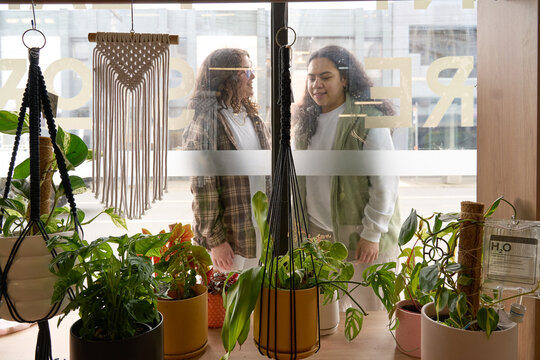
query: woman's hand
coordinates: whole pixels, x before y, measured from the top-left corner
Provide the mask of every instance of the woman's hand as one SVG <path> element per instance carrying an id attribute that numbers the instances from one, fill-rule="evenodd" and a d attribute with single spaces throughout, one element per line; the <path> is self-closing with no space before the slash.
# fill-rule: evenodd
<path id="1" fill-rule="evenodd" d="M 374 242 L 361 238 L 357 244 L 357 248 L 355 254 L 356 261 L 354 262 L 355 264 L 368 263 L 374 262 L 377 259 L 379 251 L 379 243 Z"/>
<path id="2" fill-rule="evenodd" d="M 225 242 L 213 248 L 212 247 L 210 253 L 213 264 L 218 270 L 225 271 L 231 271 L 234 261 L 234 253 L 229 243 Z"/>

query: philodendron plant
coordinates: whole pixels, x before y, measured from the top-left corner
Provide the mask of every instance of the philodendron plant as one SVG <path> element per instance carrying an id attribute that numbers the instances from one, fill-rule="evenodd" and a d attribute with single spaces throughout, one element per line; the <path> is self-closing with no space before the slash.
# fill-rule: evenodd
<path id="1" fill-rule="evenodd" d="M 353 265 L 346 261 L 348 253 L 347 248 L 339 242 L 334 243 L 320 238 L 308 238 L 302 242 L 301 246 L 295 249 L 292 254 L 288 253 L 274 260 L 274 264 L 266 263 L 266 245 L 269 240 L 269 226 L 266 220 L 268 211 L 268 201 L 265 193 L 259 192 L 254 195 L 252 203 L 257 223 L 262 235 L 263 242 L 261 258 L 261 266 L 248 269 L 240 272 L 236 282 L 228 290 L 223 296 L 226 313 L 222 331 L 222 342 L 227 352 L 221 359 L 227 359 L 237 343 L 243 344 L 247 338 L 250 327 L 250 317 L 255 307 L 260 291 L 264 270 L 270 275 L 264 276 L 264 287 L 271 289 L 291 289 L 292 285 L 297 290 L 310 288 L 318 285 L 325 297 L 325 301 L 343 296 L 349 296 L 358 308 L 352 307 L 346 310 L 345 335 L 348 340 L 354 339 L 359 333 L 362 327 L 363 317 L 367 314 L 351 295 L 355 288 L 367 284 L 350 281 L 355 271 Z M 292 264 L 294 264 L 294 275 L 290 277 Z M 349 290 L 349 284 L 354 286 Z"/>
<path id="2" fill-rule="evenodd" d="M 157 310 L 157 294 L 154 290 L 158 284 L 154 276 L 155 271 L 150 257 L 160 255 L 160 250 L 168 241 L 170 234 L 147 235 L 143 234 L 103 237 L 89 243 L 79 238 L 77 232 L 72 236 L 56 236 L 50 239 L 48 245 L 49 249 L 62 249 L 49 266 L 50 270 L 58 276 L 51 302 L 62 301 L 68 293 L 73 293 L 63 311 L 64 315 L 59 318 L 59 324 L 70 311 L 77 310 L 82 321 L 82 327 L 79 334 L 81 338 L 91 340 L 114 340 L 127 338 L 135 335 L 139 327 L 138 323 L 154 323 L 160 319 Z"/>
<path id="3" fill-rule="evenodd" d="M 6 199 L 0 198 L 0 208 L 4 213 L 3 236 L 14 236 L 22 231 L 28 222 L 29 218 L 30 192 L 30 159 L 28 158 L 17 165 L 14 170 L 10 197 Z M 53 192 L 53 200 L 50 212 L 41 216 L 46 232 L 50 234 L 74 230 L 75 224 L 68 206 L 59 206 L 59 200 L 66 194 L 62 183 L 55 184 L 53 180 L 52 184 Z M 82 139 L 76 135 L 65 131 L 59 127 L 57 133 L 56 142 L 66 161 L 68 171 L 73 170 L 83 163 L 92 159 L 92 153 Z M 113 207 L 103 210 L 91 219 L 85 219 L 85 213 L 77 208 L 77 215 L 80 225 L 86 225 L 102 214 L 107 214 L 114 224 L 127 230 L 125 219 L 114 212 Z M 0 111 L 0 132 L 9 135 L 14 135 L 17 127 L 18 119 L 16 114 L 6 111 Z M 76 175 L 68 175 L 74 195 L 81 194 L 87 190 L 84 180 Z M 47 172 L 55 174 L 59 169 L 54 155 L 46 166 Z M 27 120 L 22 129 L 23 134 L 28 132 Z"/>
<path id="4" fill-rule="evenodd" d="M 399 237 L 399 245 L 402 250 L 401 257 L 406 259 L 401 265 L 401 272 L 394 273 L 395 263 L 373 265 L 364 272 L 364 278 L 373 288 L 385 305 L 391 319 L 395 306 L 401 295 L 408 299 L 416 300 L 422 305 L 433 300 L 437 313 L 437 319 L 454 328 L 485 331 L 488 336 L 498 327 L 499 317 L 496 309 L 501 302 L 538 291 L 540 284 L 532 291 L 501 299 L 484 294 L 480 296 L 480 306 L 474 318 L 471 310 L 473 305 L 467 299 L 467 295 L 458 289 L 458 284 L 469 285 L 472 279 L 459 273 L 465 268 L 455 260 L 462 223 L 474 223 L 480 225 L 495 212 L 502 200 L 515 209 L 511 203 L 500 197 L 486 211 L 481 221 L 461 218 L 459 213 L 435 213 L 429 217 L 419 216 L 414 209 L 403 223 Z M 438 314 L 447 307 L 449 311 L 448 317 L 442 321 Z M 403 248 L 412 241 L 415 243 L 409 248 Z M 399 324 L 394 323 L 393 328 Z"/>

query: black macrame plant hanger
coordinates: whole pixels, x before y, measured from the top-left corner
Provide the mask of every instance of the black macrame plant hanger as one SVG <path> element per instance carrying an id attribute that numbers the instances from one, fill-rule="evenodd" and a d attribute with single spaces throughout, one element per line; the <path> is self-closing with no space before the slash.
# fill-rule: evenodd
<path id="1" fill-rule="evenodd" d="M 294 261 L 292 261 L 294 249 L 298 248 L 307 236 L 307 226 L 302 205 L 292 153 L 291 144 L 291 102 L 292 98 L 290 69 L 291 45 L 282 45 L 277 42 L 277 35 L 283 30 L 294 30 L 289 27 L 282 27 L 276 35 L 276 41 L 280 47 L 279 52 L 280 60 L 280 95 L 279 99 L 281 124 L 279 149 L 275 167 L 267 219 L 269 226 L 269 236 L 266 246 L 265 266 L 263 272 L 263 280 L 261 284 L 261 298 L 263 295 L 263 288 L 265 283 L 278 284 L 278 271 L 273 267 L 277 266 L 279 257 L 288 253 L 291 257 L 289 272 L 290 279 L 294 279 L 295 267 Z M 268 348 L 261 348 L 261 337 L 263 332 L 259 331 L 257 346 L 260 353 L 270 358 L 278 358 L 278 352 L 277 348 L 278 326 L 290 326 L 290 360 L 298 358 L 297 338 L 303 334 L 298 333 L 296 321 L 296 293 L 295 282 L 291 281 L 289 292 L 290 308 L 290 315 L 289 322 L 284 324 L 278 324 L 278 311 L 277 291 L 268 291 L 265 304 L 274 304 L 273 345 L 270 336 L 270 325 L 272 320 L 268 310 L 266 322 L 268 326 L 266 330 Z M 315 272 L 315 277 L 317 292 L 317 347 L 312 353 L 318 352 L 320 347 L 319 283 Z M 301 268 L 304 262 L 311 261 L 313 268 L 315 268 L 312 255 L 306 256 L 302 253 L 300 260 Z M 259 324 L 263 324 L 262 311 L 259 311 Z M 275 300 L 271 303 L 271 297 Z M 269 278 L 274 275 L 274 279 Z M 264 303 L 261 299 L 260 304 Z M 273 350 L 269 349 L 273 346 Z"/>
<path id="2" fill-rule="evenodd" d="M 40 110 L 43 108 L 58 167 L 62 182 L 70 208 L 70 212 L 75 226 L 75 232 L 82 234 L 82 229 L 78 220 L 76 206 L 64 156 L 55 141 L 57 133 L 50 102 L 41 70 L 39 66 L 39 56 L 40 48 L 29 48 L 29 59 L 30 63 L 27 83 L 24 93 L 21 108 L 19 113 L 17 130 L 3 197 L 6 200 L 10 191 L 11 182 L 15 165 L 16 156 L 21 136 L 27 107 L 29 110 L 30 175 L 30 219 L 12 248 L 5 267 L 0 269 L 0 302 L 5 302 L 13 319 L 19 322 L 37 322 L 39 327 L 35 356 L 35 360 L 52 360 L 52 350 L 48 320 L 60 310 L 61 302 L 51 305 L 50 312 L 40 319 L 24 319 L 18 311 L 9 294 L 8 274 L 21 245 L 32 229 L 38 229 L 45 243 L 50 239 L 40 218 L 40 175 L 39 162 Z M 3 223 L 3 212 L 0 216 L 0 227 Z M 55 257 L 56 253 L 53 249 L 50 254 Z M 68 292 L 69 297 L 73 295 Z"/>

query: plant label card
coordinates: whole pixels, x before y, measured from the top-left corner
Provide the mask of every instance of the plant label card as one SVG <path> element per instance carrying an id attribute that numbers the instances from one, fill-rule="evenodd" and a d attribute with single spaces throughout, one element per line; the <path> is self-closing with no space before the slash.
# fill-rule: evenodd
<path id="1" fill-rule="evenodd" d="M 59 99 L 58 95 L 48 92 L 48 95 L 51 106 L 52 113 L 54 118 L 58 117 L 57 116 L 57 113 L 58 97 Z M 43 108 L 43 104 L 42 106 L 42 111 L 43 117 L 45 117 Z"/>
<path id="2" fill-rule="evenodd" d="M 483 278 L 485 287 L 492 288 L 502 287 L 512 289 L 532 290 L 540 279 L 540 222 L 522 220 L 518 221 L 506 220 L 486 220 L 484 227 L 483 262 Z"/>
<path id="3" fill-rule="evenodd" d="M 538 240 L 534 238 L 518 237 L 503 235 L 491 235 L 488 246 L 487 277 L 489 281 L 499 282 L 500 281 L 506 284 L 513 283 L 517 286 L 535 286 L 537 276 L 536 272 L 537 268 L 537 264 Z"/>

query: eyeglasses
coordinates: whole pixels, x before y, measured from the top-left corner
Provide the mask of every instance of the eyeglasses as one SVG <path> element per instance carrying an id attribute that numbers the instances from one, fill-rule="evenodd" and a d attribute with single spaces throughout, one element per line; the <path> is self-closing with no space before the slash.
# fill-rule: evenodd
<path id="1" fill-rule="evenodd" d="M 244 70 L 247 78 L 248 79 L 252 78 L 250 77 L 256 72 L 251 68 L 249 68 Z"/>

